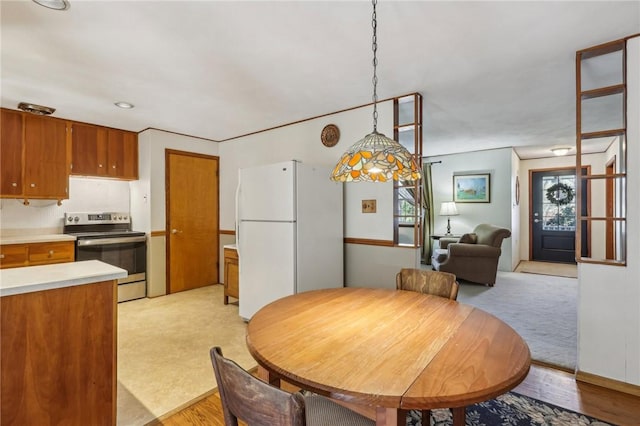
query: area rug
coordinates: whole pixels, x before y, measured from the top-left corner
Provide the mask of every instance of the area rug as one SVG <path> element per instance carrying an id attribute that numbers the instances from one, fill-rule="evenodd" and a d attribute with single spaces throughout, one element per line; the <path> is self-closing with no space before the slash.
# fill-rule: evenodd
<path id="1" fill-rule="evenodd" d="M 573 278 L 577 278 L 577 265 L 573 264 L 556 263 L 548 262 L 528 261 L 522 260 L 518 265 L 514 272 L 538 274 Z"/>
<path id="2" fill-rule="evenodd" d="M 606 426 L 610 424 L 597 419 L 525 396 L 512 392 L 510 392 L 494 399 L 467 407 L 466 412 L 466 426 L 489 426 L 494 425 L 527 426 L 539 425 L 550 426 L 567 426 L 571 425 L 580 426 Z M 451 411 L 447 409 L 440 409 L 431 411 L 431 426 L 445 426 L 452 425 L 452 418 Z M 421 426 L 421 415 L 419 411 L 411 411 L 407 419 L 407 426 Z"/>
<path id="3" fill-rule="evenodd" d="M 457 300 L 477 307 L 496 316 L 507 323 L 519 333 L 528 344 L 534 360 L 560 367 L 570 371 L 575 369 L 577 357 L 577 298 L 578 290 L 577 279 L 542 275 L 499 271 L 494 288 L 462 281 Z"/>

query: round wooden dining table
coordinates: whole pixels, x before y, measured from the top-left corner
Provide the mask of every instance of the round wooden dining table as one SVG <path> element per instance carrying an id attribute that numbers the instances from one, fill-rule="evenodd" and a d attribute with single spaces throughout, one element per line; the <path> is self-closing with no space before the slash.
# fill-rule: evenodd
<path id="1" fill-rule="evenodd" d="M 464 425 L 466 406 L 493 398 L 514 388 L 527 376 L 531 361 L 529 348 L 522 338 L 508 325 L 494 316 L 475 307 L 440 297 L 409 291 L 366 288 L 340 288 L 305 292 L 282 298 L 260 309 L 249 321 L 246 339 L 249 351 L 258 363 L 262 378 L 278 386 L 280 379 L 299 387 L 362 409 L 358 411 L 365 413 L 368 406 L 377 425 L 405 425 L 407 411 L 452 408 L 454 425 Z"/>

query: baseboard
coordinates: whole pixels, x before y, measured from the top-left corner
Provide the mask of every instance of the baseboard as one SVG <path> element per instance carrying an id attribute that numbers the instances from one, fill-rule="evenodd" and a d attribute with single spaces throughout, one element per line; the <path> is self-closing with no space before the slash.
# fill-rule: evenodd
<path id="1" fill-rule="evenodd" d="M 604 377 L 589 373 L 583 372 L 578 370 L 576 374 L 576 380 L 582 382 L 591 384 L 624 393 L 640 397 L 640 386 Z"/>
<path id="2" fill-rule="evenodd" d="M 539 366 L 556 370 L 563 371 L 569 373 L 573 375 L 575 374 L 575 370 L 567 367 L 559 366 L 560 365 L 544 362 L 545 361 L 532 360 L 530 364 Z"/>

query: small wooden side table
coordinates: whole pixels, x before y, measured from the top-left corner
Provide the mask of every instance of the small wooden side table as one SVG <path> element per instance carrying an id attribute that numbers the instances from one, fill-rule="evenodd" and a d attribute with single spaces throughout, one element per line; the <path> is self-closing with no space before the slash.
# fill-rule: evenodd
<path id="1" fill-rule="evenodd" d="M 239 278 L 238 274 L 239 268 L 239 259 L 235 245 L 223 246 L 224 252 L 224 305 L 228 304 L 229 297 L 239 299 Z"/>

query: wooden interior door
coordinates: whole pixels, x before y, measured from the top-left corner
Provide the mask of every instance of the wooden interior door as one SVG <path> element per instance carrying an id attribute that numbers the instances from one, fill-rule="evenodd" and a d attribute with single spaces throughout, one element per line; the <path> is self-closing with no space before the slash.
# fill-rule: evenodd
<path id="1" fill-rule="evenodd" d="M 219 161 L 218 157 L 171 150 L 165 150 L 166 167 L 166 219 L 167 241 L 167 290 L 168 294 L 218 283 L 219 271 L 219 188 L 218 173 Z"/>

